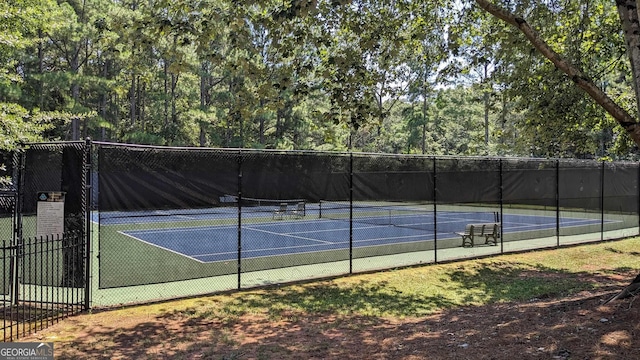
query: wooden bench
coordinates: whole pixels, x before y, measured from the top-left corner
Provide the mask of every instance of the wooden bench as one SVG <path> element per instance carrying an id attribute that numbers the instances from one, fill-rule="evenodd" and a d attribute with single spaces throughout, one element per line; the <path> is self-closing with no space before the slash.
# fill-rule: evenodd
<path id="1" fill-rule="evenodd" d="M 498 223 L 485 223 L 487 224 L 483 224 L 483 229 L 481 235 L 485 237 L 485 244 L 493 243 L 491 244 L 493 245 L 497 245 L 497 241 L 500 236 L 500 224 Z"/>
<path id="2" fill-rule="evenodd" d="M 463 248 L 468 246 L 473 247 L 474 244 L 475 228 L 476 225 L 472 224 L 467 224 L 465 228 L 464 232 L 457 232 L 455 233 L 461 236 L 462 236 L 462 244 Z"/>
<path id="3" fill-rule="evenodd" d="M 485 237 L 485 244 L 497 245 L 497 240 L 500 236 L 500 223 L 484 223 L 482 224 L 467 224 L 465 228 L 464 232 L 455 232 L 462 237 L 462 247 L 474 247 L 474 241 L 476 236 Z"/>

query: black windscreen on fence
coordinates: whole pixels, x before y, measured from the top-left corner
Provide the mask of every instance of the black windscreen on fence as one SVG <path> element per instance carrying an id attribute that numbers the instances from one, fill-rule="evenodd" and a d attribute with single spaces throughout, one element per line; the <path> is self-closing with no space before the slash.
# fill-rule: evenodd
<path id="1" fill-rule="evenodd" d="M 17 193 L 7 188 L 0 190 L 0 242 L 2 246 L 2 255 L 12 252 L 12 246 L 15 242 L 16 238 L 16 219 Z M 12 300 L 9 298 L 12 284 L 11 259 L 3 260 L 10 257 L 5 256 L 0 259 L 2 270 L 0 277 L 0 290 L 3 302 Z"/>
<path id="2" fill-rule="evenodd" d="M 175 148 L 94 143 L 97 162 L 94 166 L 98 199 L 96 220 L 99 224 L 99 289 L 215 278 L 217 290 L 245 287 L 288 279 L 299 272 L 301 278 L 335 275 L 352 272 L 552 246 L 597 239 L 638 233 L 638 166 L 634 163 L 605 163 L 593 161 L 493 158 L 466 158 L 401 155 L 231 149 Z M 477 229 L 476 239 L 463 245 L 464 233 L 469 224 Z M 478 249 L 469 252 L 469 244 Z"/>
<path id="3" fill-rule="evenodd" d="M 603 208 L 608 212 L 634 214 L 638 212 L 638 183 L 639 169 L 636 164 L 626 163 L 604 163 L 604 167 L 602 176 L 604 186 L 603 187 L 604 196 L 603 201 Z"/>
<path id="4" fill-rule="evenodd" d="M 556 206 L 557 190 L 557 161 L 551 160 L 527 159 L 508 159 L 502 161 L 503 192 L 502 197 L 503 204 L 517 206 L 522 205 L 537 206 L 547 208 L 553 208 Z"/>
<path id="5" fill-rule="evenodd" d="M 77 241 L 84 243 L 86 234 L 88 196 L 85 185 L 86 161 L 87 148 L 84 142 L 32 144 L 24 150 L 17 159 L 16 168 L 24 169 L 18 180 L 19 202 L 19 212 L 21 216 L 21 237 L 33 237 L 60 236 L 64 233 L 73 232 L 80 235 L 63 239 L 74 242 L 60 247 L 64 249 L 62 255 L 64 261 L 60 262 L 63 267 L 58 272 L 57 284 L 74 287 L 84 287 L 85 283 L 86 268 L 85 264 L 88 254 L 85 250 L 79 251 Z M 63 221 L 59 234 L 41 233 L 48 227 L 39 223 L 43 218 L 42 213 L 38 221 L 38 207 L 42 194 L 53 194 L 63 200 Z M 41 279 L 31 272 L 24 276 L 34 277 L 29 279 L 23 279 L 26 283 L 41 284 Z"/>
<path id="6" fill-rule="evenodd" d="M 433 201 L 433 161 L 426 157 L 400 157 L 389 155 L 371 154 L 353 155 L 353 167 L 354 201 L 375 201 L 418 202 L 426 202 Z"/>
<path id="7" fill-rule="evenodd" d="M 100 305 L 140 302 L 374 270 L 544 248 L 639 235 L 640 169 L 638 163 L 583 160 L 461 157 L 239 149 L 185 148 L 130 145 L 86 141 L 31 144 L 13 153 L 0 153 L 0 161 L 8 167 L 0 172 L 0 240 L 3 245 L 3 272 L 0 287 L 6 305 L 28 300 L 35 303 L 43 296 L 27 294 L 24 290 L 39 289 L 73 296 L 69 303 L 78 308 L 88 308 L 91 290 L 99 293 Z M 48 304 L 59 301 L 57 295 L 41 302 Z M 95 275 L 89 259 L 96 260 Z"/>
<path id="8" fill-rule="evenodd" d="M 456 203 L 465 204 L 499 204 L 500 198 L 500 179 L 499 162 L 491 159 L 483 159 L 446 158 L 442 159 L 437 159 L 436 175 L 437 197 L 438 202 L 452 204 Z"/>
<path id="9" fill-rule="evenodd" d="M 602 208 L 602 165 L 594 161 L 578 161 L 569 163 L 561 163 L 559 167 L 559 189 L 560 197 L 559 204 L 561 208 L 570 209 L 579 209 L 587 211 L 600 211 Z"/>
<path id="10" fill-rule="evenodd" d="M 2 155 L 0 162 L 4 162 L 8 169 L 0 175 L 0 238 L 2 249 L 0 260 L 3 271 L 1 276 L 2 306 L 4 341 L 12 341 L 45 327 L 60 319 L 89 308 L 90 296 L 90 252 L 88 206 L 90 199 L 86 190 L 89 184 L 87 175 L 90 164 L 90 148 L 86 142 L 28 144 L 17 150 L 10 156 Z"/>
<path id="11" fill-rule="evenodd" d="M 101 146 L 98 153 L 99 207 L 100 211 L 125 211 L 161 209 L 205 208 L 219 205 L 222 197 L 237 192 L 238 174 L 238 160 L 237 153 L 219 150 L 196 149 L 188 151 L 183 149 L 112 146 Z"/>

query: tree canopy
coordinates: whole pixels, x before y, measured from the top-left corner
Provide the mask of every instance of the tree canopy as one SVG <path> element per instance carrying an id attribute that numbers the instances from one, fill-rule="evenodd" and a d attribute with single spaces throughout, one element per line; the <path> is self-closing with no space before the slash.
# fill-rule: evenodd
<path id="1" fill-rule="evenodd" d="M 636 0 L 511 1 L 301 0 L 239 2 L 224 0 L 173 1 L 105 0 L 38 1 L 18 0 L 0 3 L 0 148 L 8 150 L 20 141 L 80 139 L 89 136 L 97 140 L 162 145 L 334 150 L 461 155 L 503 155 L 553 157 L 624 158 L 631 157 L 640 138 L 637 122 L 638 107 L 636 61 L 638 16 Z"/>

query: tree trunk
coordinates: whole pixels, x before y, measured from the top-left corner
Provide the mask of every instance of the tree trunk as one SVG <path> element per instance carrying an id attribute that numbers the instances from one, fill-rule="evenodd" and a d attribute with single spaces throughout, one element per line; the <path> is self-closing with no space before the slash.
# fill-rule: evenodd
<path id="1" fill-rule="evenodd" d="M 475 0 L 480 7 L 492 15 L 520 30 L 535 48 L 539 52 L 554 64 L 557 68 L 565 73 L 576 85 L 582 89 L 599 105 L 606 111 L 624 128 L 635 143 L 640 147 L 640 126 L 634 117 L 616 103 L 610 98 L 584 74 L 554 51 L 524 19 L 515 15 L 504 9 L 495 5 L 491 2 L 486 0 Z M 625 4 L 631 2 L 635 4 L 635 0 L 616 0 L 619 7 L 621 2 Z M 639 36 L 636 34 L 630 34 L 634 36 Z M 640 52 L 637 56 L 640 58 Z"/>
<path id="2" fill-rule="evenodd" d="M 100 95 L 99 112 L 100 115 L 103 120 L 107 120 L 108 116 L 107 114 L 108 98 L 108 94 L 109 93 L 105 92 Z M 102 70 L 102 79 L 108 79 L 110 61 L 109 59 L 105 59 Z M 101 136 L 101 140 L 106 142 L 106 130 L 104 126 L 100 126 Z"/>
<path id="3" fill-rule="evenodd" d="M 38 42 L 37 50 L 38 54 L 38 75 L 42 75 L 44 72 L 44 55 L 43 44 L 42 42 Z M 41 110 L 44 110 L 44 77 L 40 77 L 38 81 L 39 95 L 38 103 Z M 38 30 L 38 37 L 43 38 L 44 36 L 42 30 Z"/>
<path id="4" fill-rule="evenodd" d="M 630 63 L 633 80 L 632 82 L 635 90 L 637 111 L 640 112 L 640 24 L 638 12 L 637 0 L 617 0 L 616 4 L 621 22 Z"/>
<path id="5" fill-rule="evenodd" d="M 422 95 L 423 99 L 422 108 L 422 131 L 421 148 L 422 154 L 426 154 L 426 136 L 427 114 L 427 109 L 428 105 L 427 100 L 428 87 L 427 89 L 428 79 L 428 68 L 425 66 L 423 77 L 422 90 L 423 91 Z"/>
<path id="6" fill-rule="evenodd" d="M 141 128 L 144 129 L 145 127 L 145 106 L 146 86 L 146 82 L 142 82 L 138 79 L 138 89 L 137 93 L 138 105 L 138 115 L 139 123 L 141 124 Z"/>
<path id="7" fill-rule="evenodd" d="M 169 121 L 169 113 L 168 109 L 169 105 L 169 89 L 168 70 L 168 66 L 169 66 L 168 62 L 165 58 L 163 61 L 164 68 L 163 66 L 164 76 L 164 123 L 165 127 L 168 127 Z"/>
<path id="8" fill-rule="evenodd" d="M 259 130 L 258 128 L 259 133 L 258 135 L 260 144 L 264 145 L 266 140 L 265 139 L 265 121 L 266 116 L 262 113 L 258 116 L 259 126 Z M 265 98 L 261 98 L 260 101 L 260 109 L 264 109 L 266 105 L 266 100 L 263 99 Z"/>
<path id="9" fill-rule="evenodd" d="M 177 122 L 177 118 L 176 97 L 176 90 L 179 77 L 177 74 L 172 73 L 171 76 L 171 122 L 174 124 L 178 123 Z"/>
<path id="10" fill-rule="evenodd" d="M 207 97 L 206 95 L 208 91 L 207 85 L 208 83 L 208 70 L 207 63 L 203 60 L 201 64 L 200 85 L 200 110 L 205 111 L 208 105 L 207 102 Z M 199 121 L 199 145 L 203 148 L 206 144 L 206 137 L 205 126 L 204 121 Z"/>
<path id="11" fill-rule="evenodd" d="M 489 116 L 490 94 L 490 90 L 486 87 L 489 87 L 489 84 L 485 84 L 484 91 L 484 119 L 485 141 L 485 145 L 489 145 Z M 484 63 L 484 80 L 488 82 L 489 75 L 488 72 L 488 63 Z"/>
<path id="12" fill-rule="evenodd" d="M 133 73 L 131 78 L 130 97 L 129 102 L 130 100 L 130 123 L 132 126 L 135 124 L 136 114 L 136 100 L 135 96 L 136 92 L 136 77 L 135 73 Z"/>

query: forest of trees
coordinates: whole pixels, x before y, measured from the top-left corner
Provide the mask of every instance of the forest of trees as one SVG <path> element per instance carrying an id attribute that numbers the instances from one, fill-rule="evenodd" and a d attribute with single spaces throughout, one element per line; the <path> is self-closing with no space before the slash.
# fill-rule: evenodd
<path id="1" fill-rule="evenodd" d="M 106 141 L 181 146 L 234 147 L 470 155 L 600 158 L 622 159 L 634 156 L 634 143 L 613 118 L 534 48 L 523 34 L 468 0 L 259 0 L 14 0 L 0 2 L 0 150 L 7 150 L 24 141 L 92 139 Z M 616 2 L 609 0 L 499 0 L 492 2 L 522 16 L 558 54 L 589 76 L 591 81 L 631 114 L 638 114 L 633 76 Z"/>

